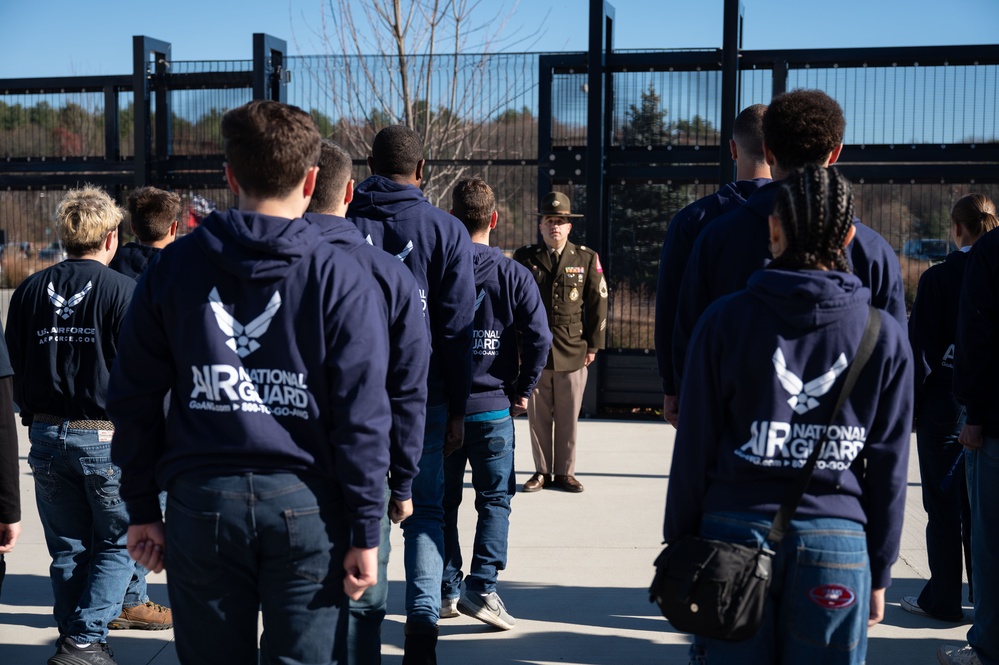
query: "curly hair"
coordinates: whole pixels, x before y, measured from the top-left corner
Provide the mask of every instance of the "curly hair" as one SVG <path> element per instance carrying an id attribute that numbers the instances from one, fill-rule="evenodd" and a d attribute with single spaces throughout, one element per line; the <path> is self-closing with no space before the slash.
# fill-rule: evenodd
<path id="1" fill-rule="evenodd" d="M 372 145 L 371 156 L 371 163 L 374 174 L 386 177 L 397 176 L 410 176 L 415 174 L 419 162 L 423 157 L 423 142 L 417 133 L 403 125 L 394 125 L 386 127 L 377 133 Z"/>
<path id="2" fill-rule="evenodd" d="M 854 199 L 850 182 L 834 167 L 825 168 L 817 165 L 809 165 L 792 173 L 781 182 L 772 214 L 779 219 L 787 244 L 787 249 L 769 265 L 774 268 L 795 270 L 815 268 L 822 265 L 844 272 L 851 272 L 845 253 L 844 245 L 854 221 Z"/>
<path id="3" fill-rule="evenodd" d="M 799 89 L 774 96 L 763 117 L 763 139 L 767 147 L 774 155 L 780 168 L 786 172 L 812 164 L 823 164 L 833 150 L 843 142 L 846 124 L 842 109 L 836 101 L 820 90 Z"/>

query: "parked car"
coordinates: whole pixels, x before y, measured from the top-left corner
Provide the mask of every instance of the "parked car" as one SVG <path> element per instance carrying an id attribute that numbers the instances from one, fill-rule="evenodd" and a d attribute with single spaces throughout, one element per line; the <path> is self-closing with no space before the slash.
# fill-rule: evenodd
<path id="1" fill-rule="evenodd" d="M 61 241 L 56 240 L 52 242 L 44 248 L 38 250 L 37 257 L 41 260 L 57 262 L 67 259 L 67 253 Z"/>
<path id="2" fill-rule="evenodd" d="M 937 239 L 912 239 L 905 242 L 901 254 L 912 259 L 928 261 L 932 263 L 943 261 L 949 253 L 957 250 L 956 245 L 951 240 Z"/>

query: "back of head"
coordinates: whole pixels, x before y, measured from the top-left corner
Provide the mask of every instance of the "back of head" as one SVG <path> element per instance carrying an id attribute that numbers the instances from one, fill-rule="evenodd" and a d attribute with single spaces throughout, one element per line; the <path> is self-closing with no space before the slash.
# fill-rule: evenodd
<path id="1" fill-rule="evenodd" d="M 754 161 L 760 163 L 765 161 L 763 146 L 763 134 L 762 121 L 768 106 L 761 104 L 754 104 L 741 111 L 736 118 L 733 125 L 733 138 L 738 148 L 740 155 L 744 155 Z"/>
<path id="2" fill-rule="evenodd" d="M 126 203 L 131 220 L 131 224 L 137 238 L 142 242 L 153 242 L 161 240 L 166 237 L 173 223 L 178 220 L 181 208 L 180 198 L 176 193 L 164 191 L 154 187 L 143 187 L 133 191 L 129 196 Z"/>
<path id="3" fill-rule="evenodd" d="M 371 163 L 374 174 L 386 177 L 399 176 L 406 177 L 413 176 L 416 172 L 419 161 L 423 159 L 423 147 L 422 140 L 414 131 L 403 125 L 395 125 L 384 128 L 376 135 L 372 146 Z"/>
<path id="4" fill-rule="evenodd" d="M 850 272 L 844 251 L 844 245 L 854 220 L 854 199 L 850 182 L 834 167 L 825 168 L 813 164 L 793 172 L 781 181 L 775 202 L 773 213 L 780 221 L 788 248 L 771 263 L 771 267 L 787 269 L 810 269 L 821 265 L 845 272 Z"/>
<path id="5" fill-rule="evenodd" d="M 495 197 L 493 191 L 486 182 L 478 178 L 471 178 L 460 181 L 455 187 L 452 193 L 452 214 L 462 222 L 472 236 L 479 234 L 489 229 L 492 214 L 495 210 Z"/>
<path id="6" fill-rule="evenodd" d="M 242 190 L 256 198 L 263 199 L 285 198 L 304 179 L 309 169 L 318 163 L 321 137 L 312 116 L 296 107 L 269 100 L 257 100 L 226 112 L 220 122 L 226 160 Z"/>
<path id="7" fill-rule="evenodd" d="M 344 201 L 345 188 L 352 176 L 352 160 L 345 150 L 333 141 L 322 138 L 319 165 L 320 170 L 316 178 L 316 185 L 309 204 L 307 211 L 318 213 L 330 213 L 336 210 Z"/>
<path id="8" fill-rule="evenodd" d="M 768 149 L 773 153 L 781 169 L 786 172 L 813 164 L 823 164 L 833 150 L 843 142 L 846 124 L 842 110 L 838 103 L 822 91 L 800 89 L 775 96 L 767 108 L 762 121 L 764 140 Z"/>
<path id="9" fill-rule="evenodd" d="M 952 208 L 951 217 L 953 223 L 962 225 L 969 233 L 973 239 L 996 228 L 999 224 L 999 220 L 997 220 L 995 204 L 987 196 L 980 194 L 970 194 L 959 199 Z"/>
<path id="10" fill-rule="evenodd" d="M 96 187 L 84 186 L 84 188 L 69 190 L 58 206 L 56 212 L 57 235 L 64 244 L 68 254 L 76 256 L 87 255 L 100 249 L 108 233 L 116 229 L 123 219 L 123 212 L 106 192 Z"/>

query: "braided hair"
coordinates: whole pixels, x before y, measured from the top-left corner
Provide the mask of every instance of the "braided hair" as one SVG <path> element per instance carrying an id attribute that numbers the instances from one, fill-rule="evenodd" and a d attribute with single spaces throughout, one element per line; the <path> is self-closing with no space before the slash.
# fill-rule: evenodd
<path id="1" fill-rule="evenodd" d="M 851 272 L 844 250 L 844 244 L 853 224 L 854 214 L 854 199 L 850 182 L 834 167 L 825 168 L 817 165 L 809 165 L 793 172 L 781 182 L 773 212 L 780 222 L 787 245 L 786 250 L 769 265 L 774 268 L 795 270 L 816 268 L 822 266 L 845 272 Z"/>

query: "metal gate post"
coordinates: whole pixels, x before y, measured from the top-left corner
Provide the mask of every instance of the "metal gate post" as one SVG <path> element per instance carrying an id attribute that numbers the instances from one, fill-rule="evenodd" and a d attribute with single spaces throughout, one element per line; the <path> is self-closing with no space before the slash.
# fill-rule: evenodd
<path id="1" fill-rule="evenodd" d="M 253 99 L 258 100 L 265 99 L 287 103 L 287 80 L 285 64 L 287 49 L 286 41 L 263 33 L 253 33 Z"/>
<path id="2" fill-rule="evenodd" d="M 153 78 L 163 75 L 169 66 L 171 55 L 171 43 L 144 36 L 133 36 L 133 59 L 134 165 L 134 186 L 140 187 L 151 183 L 154 152 L 152 144 L 152 123 L 150 103 L 150 93 L 154 87 L 151 82 Z M 157 83 L 156 88 L 157 137 L 156 156 L 165 158 L 169 152 L 170 134 L 169 93 Z M 155 71 L 149 71 L 149 53 L 154 54 Z"/>
<path id="3" fill-rule="evenodd" d="M 739 61 L 742 44 L 742 33 L 744 9 L 741 0 L 725 0 L 724 9 L 722 60 L 721 134 L 719 141 L 719 185 L 723 185 L 735 179 L 735 164 L 730 152 L 728 142 L 732 136 L 734 121 L 739 112 L 739 86 L 740 76 Z"/>

